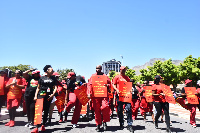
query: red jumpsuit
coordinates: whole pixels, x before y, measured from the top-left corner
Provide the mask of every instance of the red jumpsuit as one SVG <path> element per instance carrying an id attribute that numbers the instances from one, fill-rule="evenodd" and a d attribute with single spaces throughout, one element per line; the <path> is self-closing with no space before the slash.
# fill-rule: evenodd
<path id="1" fill-rule="evenodd" d="M 95 119 L 96 125 L 101 125 L 102 123 L 102 119 L 103 121 L 104 122 L 109 122 L 110 120 L 110 109 L 108 103 L 108 95 L 107 93 L 107 97 L 94 97 L 93 95 L 92 80 L 92 76 L 97 75 L 97 73 L 93 74 L 89 80 L 88 89 L 88 93 L 91 94 L 92 94 L 92 98 L 93 106 L 95 113 Z M 103 75 L 107 77 L 107 83 L 109 86 L 109 88 L 111 83 L 110 80 L 107 75 L 103 74 Z"/>
<path id="2" fill-rule="evenodd" d="M 138 89 L 139 90 L 141 99 L 140 104 L 140 112 L 143 117 L 144 113 L 148 111 L 147 108 L 147 104 L 148 106 L 146 99 L 144 95 L 143 88 L 144 87 L 138 87 L 136 86 Z"/>

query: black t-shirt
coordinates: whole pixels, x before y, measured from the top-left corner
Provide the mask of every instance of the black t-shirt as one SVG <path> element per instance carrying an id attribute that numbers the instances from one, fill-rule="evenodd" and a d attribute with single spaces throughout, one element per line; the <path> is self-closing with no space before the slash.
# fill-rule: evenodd
<path id="1" fill-rule="evenodd" d="M 53 76 L 49 77 L 45 76 L 42 76 L 39 80 L 40 90 L 38 94 L 38 98 L 45 98 L 49 97 L 49 94 L 50 96 L 53 92 L 54 86 L 57 85 L 57 79 Z"/>
<path id="2" fill-rule="evenodd" d="M 67 79 L 66 83 L 67 85 L 67 90 L 70 90 L 70 92 L 74 92 L 74 91 L 76 87 L 75 82 L 80 83 L 80 85 L 83 83 L 85 83 L 85 79 L 84 81 L 83 77 L 79 76 L 76 76 L 76 79 L 74 80 Z"/>
<path id="3" fill-rule="evenodd" d="M 26 87 L 27 89 L 30 85 L 30 82 L 33 78 L 32 74 L 31 76 L 30 74 L 28 79 L 26 79 L 27 84 L 28 83 Z"/>
<path id="4" fill-rule="evenodd" d="M 181 91 L 181 93 L 185 93 L 185 88 L 183 87 Z"/>
<path id="5" fill-rule="evenodd" d="M 134 87 L 132 87 L 132 92 L 133 90 L 132 95 L 132 99 L 138 99 L 139 98 L 138 94 L 138 90 Z"/>
<path id="6" fill-rule="evenodd" d="M 28 96 L 30 98 L 34 98 L 36 90 L 38 85 L 38 80 L 39 82 L 40 76 L 39 78 L 35 78 L 35 80 L 31 75 L 31 79 L 30 77 L 27 81 L 29 80 L 27 87 L 25 91 L 25 94 L 23 94 L 27 97 Z"/>

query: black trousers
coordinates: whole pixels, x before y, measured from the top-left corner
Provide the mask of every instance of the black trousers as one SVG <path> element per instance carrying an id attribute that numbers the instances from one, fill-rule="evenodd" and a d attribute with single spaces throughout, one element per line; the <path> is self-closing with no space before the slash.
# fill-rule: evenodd
<path id="1" fill-rule="evenodd" d="M 123 110 L 123 106 L 125 103 L 125 107 L 127 115 L 127 124 L 131 126 L 132 126 L 133 120 L 132 121 L 132 116 L 131 103 L 128 103 L 119 101 L 119 97 L 115 97 L 117 98 L 118 110 L 118 114 L 120 125 L 124 125 L 124 117 Z"/>
<path id="2" fill-rule="evenodd" d="M 169 127 L 170 129 L 170 123 L 169 108 L 169 103 L 165 102 L 166 103 L 158 102 L 154 102 L 155 107 L 156 109 L 156 113 L 157 111 L 155 118 L 155 123 L 158 123 L 158 120 L 162 113 L 162 108 L 164 111 L 166 124 L 168 129 Z"/>
<path id="3" fill-rule="evenodd" d="M 49 100 L 48 102 L 47 98 L 44 98 L 43 107 L 44 114 L 43 117 L 43 124 L 44 126 L 47 121 L 47 119 L 49 112 L 50 105 L 52 100 Z"/>
<path id="4" fill-rule="evenodd" d="M 34 123 L 35 108 L 35 104 L 34 97 L 26 96 L 24 97 L 25 99 L 27 111 L 27 116 L 29 124 L 30 122 L 33 123 Z"/>
<path id="5" fill-rule="evenodd" d="M 0 112 L 1 114 L 1 109 L 5 102 L 5 95 L 0 95 Z"/>

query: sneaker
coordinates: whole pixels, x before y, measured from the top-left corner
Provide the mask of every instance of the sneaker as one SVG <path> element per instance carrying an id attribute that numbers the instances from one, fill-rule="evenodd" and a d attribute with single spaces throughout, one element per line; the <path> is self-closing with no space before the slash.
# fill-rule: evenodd
<path id="1" fill-rule="evenodd" d="M 37 127 L 31 123 L 30 122 L 29 127 L 31 129 Z"/>
<path id="2" fill-rule="evenodd" d="M 172 133 L 170 128 L 168 128 L 165 130 L 169 133 Z"/>
<path id="3" fill-rule="evenodd" d="M 158 124 L 159 123 L 155 122 L 155 128 L 158 129 Z"/>
<path id="4" fill-rule="evenodd" d="M 44 125 L 41 126 L 41 131 L 45 131 L 46 130 Z"/>
<path id="5" fill-rule="evenodd" d="M 10 120 L 9 122 L 5 124 L 5 126 L 9 126 L 11 122 Z"/>
<path id="6" fill-rule="evenodd" d="M 14 121 L 10 121 L 10 123 L 9 127 L 14 127 L 15 126 L 15 122 Z"/>
<path id="7" fill-rule="evenodd" d="M 34 128 L 31 132 L 32 133 L 38 133 L 38 128 Z"/>
<path id="8" fill-rule="evenodd" d="M 62 123 L 64 121 L 61 119 L 60 118 L 59 123 Z"/>
<path id="9" fill-rule="evenodd" d="M 134 131 L 132 127 L 132 125 L 128 125 L 127 128 L 127 130 L 133 133 L 134 133 Z"/>
<path id="10" fill-rule="evenodd" d="M 100 132 L 100 125 L 97 125 L 96 131 L 99 132 Z"/>
<path id="11" fill-rule="evenodd" d="M 28 123 L 24 126 L 26 127 L 29 127 L 30 123 Z"/>
<path id="12" fill-rule="evenodd" d="M 73 124 L 72 127 L 72 128 L 76 128 L 77 126 L 77 124 Z"/>
<path id="13" fill-rule="evenodd" d="M 105 122 L 104 121 L 103 126 L 104 131 L 108 130 L 107 129 L 107 123 Z"/>
<path id="14" fill-rule="evenodd" d="M 195 128 L 196 128 L 196 124 L 192 124 L 192 127 Z"/>

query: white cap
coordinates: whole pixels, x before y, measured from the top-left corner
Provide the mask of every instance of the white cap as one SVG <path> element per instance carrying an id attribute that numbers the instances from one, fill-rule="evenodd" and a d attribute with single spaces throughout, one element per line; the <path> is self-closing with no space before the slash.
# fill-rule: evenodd
<path id="1" fill-rule="evenodd" d="M 200 84 L 200 80 L 199 81 L 198 79 L 197 84 Z"/>

